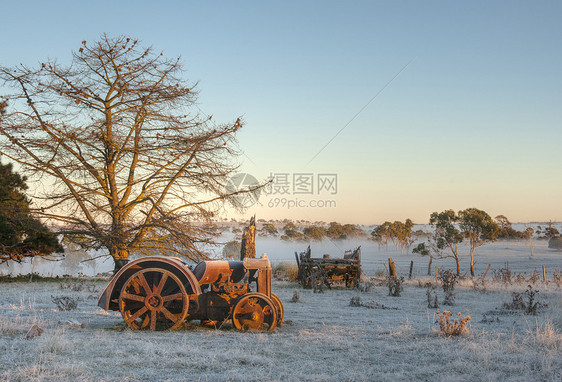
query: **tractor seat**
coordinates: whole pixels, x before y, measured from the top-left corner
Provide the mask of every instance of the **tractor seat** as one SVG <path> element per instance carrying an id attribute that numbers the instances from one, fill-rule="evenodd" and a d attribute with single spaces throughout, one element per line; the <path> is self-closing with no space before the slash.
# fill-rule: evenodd
<path id="1" fill-rule="evenodd" d="M 199 281 L 201 280 L 205 272 L 206 268 L 206 262 L 204 261 L 199 263 L 198 263 L 192 271 L 196 279 Z"/>

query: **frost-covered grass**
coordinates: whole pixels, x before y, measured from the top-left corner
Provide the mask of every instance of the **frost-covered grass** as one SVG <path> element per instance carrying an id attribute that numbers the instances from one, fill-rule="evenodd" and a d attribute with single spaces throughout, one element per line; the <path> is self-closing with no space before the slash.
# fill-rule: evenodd
<path id="1" fill-rule="evenodd" d="M 285 305 L 285 324 L 272 333 L 239 333 L 228 326 L 217 330 L 188 325 L 175 332 L 137 332 L 127 329 L 118 312 L 106 312 L 97 307 L 97 299 L 106 281 L 86 281 L 82 287 L 72 280 L 0 283 L 0 381 L 154 381 L 426 381 L 562 381 L 562 287 L 551 280 L 555 269 L 562 269 L 562 253 L 546 249 L 546 242 L 538 242 L 532 258 L 525 242 L 499 242 L 478 248 L 476 271 L 480 278 L 490 263 L 491 268 L 483 284 L 465 277 L 455 287 L 455 306 L 445 306 L 443 290 L 433 277 L 426 277 L 427 259 L 365 242 L 362 247 L 363 270 L 371 282 L 366 292 L 351 290 L 326 290 L 322 293 L 303 290 L 293 283 L 276 281 L 272 287 Z M 523 293 L 527 288 L 529 276 L 536 270 L 541 274 L 533 285 L 543 306 L 536 316 L 506 310 L 503 305 L 513 303 L 513 292 Z M 400 297 L 388 297 L 388 288 L 381 276 L 388 257 L 393 257 L 400 274 L 407 277 L 410 261 L 414 261 L 414 279 L 406 280 Z M 258 240 L 258 253 L 267 252 L 273 263 L 294 262 L 294 251 L 304 250 L 305 244 Z M 471 317 L 468 335 L 450 336 L 441 335 L 437 313 L 446 311 Z M 331 253 L 335 257 L 360 243 L 350 242 L 312 243 L 313 254 Z M 513 277 L 511 285 L 494 280 L 494 272 L 505 266 L 507 260 L 512 272 L 526 272 L 524 282 Z M 67 296 L 78 301 L 77 310 L 59 311 L 51 296 Z M 439 303 L 439 308 L 427 308 L 426 285 L 434 284 Z M 45 330 L 40 337 L 26 340 L 24 335 L 34 323 Z M 441 269 L 454 269 L 454 263 L 444 260 L 433 263 Z M 549 282 L 546 286 L 542 279 L 542 265 L 546 266 Z M 350 299 L 360 297 L 361 306 L 350 306 Z M 465 255 L 461 264 L 464 273 L 469 269 Z M 298 302 L 290 302 L 296 289 L 300 297 Z M 81 323 L 85 327 L 69 326 L 68 321 Z"/>
<path id="2" fill-rule="evenodd" d="M 284 302 L 286 323 L 273 333 L 241 333 L 227 327 L 220 330 L 189 326 L 174 332 L 137 332 L 126 329 L 119 312 L 105 312 L 96 306 L 97 301 L 88 290 L 62 289 L 54 282 L 24 282 L 0 284 L 0 381 L 82 380 L 121 381 L 153 380 L 226 381 L 406 381 L 420 380 L 475 381 L 558 381 L 562 379 L 562 290 L 554 284 L 536 283 L 540 300 L 549 305 L 536 316 L 526 316 L 519 312 L 507 312 L 502 307 L 504 302 L 510 302 L 512 291 L 523 292 L 526 286 L 487 282 L 484 288 L 474 289 L 468 279 L 456 286 L 456 305 L 439 308 L 471 316 L 468 336 L 448 337 L 440 334 L 436 309 L 427 309 L 426 289 L 418 286 L 434 279 L 421 277 L 405 281 L 401 297 L 390 297 L 382 279 L 376 280 L 375 287 L 366 292 L 350 290 L 325 290 L 324 294 L 300 289 L 300 302 L 289 302 L 298 286 L 285 282 L 274 282 L 274 290 Z M 78 310 L 60 312 L 50 298 L 66 294 L 78 300 Z M 26 341 L 25 334 L 34 322 L 46 331 L 39 337 Z M 357 296 L 371 308 L 349 306 L 351 298 Z M 85 328 L 71 327 L 67 323 L 70 319 L 84 324 Z M 438 300 L 443 300 L 443 291 L 437 287 Z M 101 290 L 104 282 L 97 282 Z"/>

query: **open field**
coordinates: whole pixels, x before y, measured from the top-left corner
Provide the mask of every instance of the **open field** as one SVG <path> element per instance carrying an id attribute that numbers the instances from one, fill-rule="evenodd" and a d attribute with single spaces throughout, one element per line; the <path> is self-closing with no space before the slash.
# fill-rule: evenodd
<path id="1" fill-rule="evenodd" d="M 505 284 L 488 279 L 484 287 L 474 288 L 471 280 L 464 280 L 456 288 L 456 304 L 452 306 L 441 305 L 440 309 L 471 316 L 469 335 L 450 337 L 440 334 L 435 309 L 427 308 L 426 288 L 419 285 L 434 280 L 423 275 L 406 281 L 401 297 L 390 297 L 383 279 L 374 280 L 371 290 L 327 290 L 323 293 L 302 290 L 292 283 L 275 281 L 274 290 L 284 302 L 286 323 L 273 333 L 239 333 L 226 325 L 220 331 L 188 325 L 176 332 L 137 332 L 126 329 L 119 312 L 104 312 L 95 304 L 105 281 L 86 281 L 78 292 L 77 283 L 45 282 L 0 283 L 0 381 L 83 380 L 116 381 L 156 380 L 221 381 L 413 381 L 456 381 L 558 381 L 562 379 L 562 290 L 557 283 L 537 281 L 534 287 L 539 290 L 538 301 L 547 305 L 535 316 L 503 309 L 503 303 L 512 302 L 512 292 L 524 292 L 527 283 Z M 73 311 L 58 311 L 50 296 L 64 296 L 78 299 L 78 308 Z M 34 322 L 46 331 L 39 337 L 27 341 L 24 335 Z M 350 300 L 358 295 L 364 304 L 375 308 L 350 306 Z M 290 302 L 296 289 L 300 294 L 300 302 Z M 79 321 L 84 327 L 71 327 L 66 321 Z M 438 301 L 443 301 L 443 291 L 437 286 Z"/>

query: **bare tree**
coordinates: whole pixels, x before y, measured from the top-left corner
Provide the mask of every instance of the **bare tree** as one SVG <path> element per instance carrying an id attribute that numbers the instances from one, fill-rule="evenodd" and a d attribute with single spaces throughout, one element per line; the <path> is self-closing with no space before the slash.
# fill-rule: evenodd
<path id="1" fill-rule="evenodd" d="M 206 258 L 199 244 L 212 241 L 211 231 L 192 222 L 211 218 L 221 207 L 225 200 L 230 200 L 241 191 L 225 192 L 225 184 L 238 168 L 234 160 L 238 153 L 235 147 L 235 133 L 244 125 L 240 119 L 228 124 L 215 124 L 211 117 L 197 111 L 195 85 L 186 84 L 180 59 L 168 59 L 152 48 L 142 48 L 138 41 L 122 36 L 115 38 L 104 35 L 92 45 L 83 40 L 80 48 L 73 54 L 71 66 L 64 66 L 49 60 L 36 69 L 20 66 L 13 68 L 0 68 L 0 78 L 15 91 L 3 97 L 8 103 L 0 129 L 0 153 L 21 165 L 31 179 L 38 180 L 45 190 L 35 196 L 40 198 L 40 208 L 35 211 L 43 218 L 58 222 L 62 232 L 86 247 L 106 248 L 115 261 L 117 269 L 127 262 L 130 254 L 163 252 L 195 259 Z"/>

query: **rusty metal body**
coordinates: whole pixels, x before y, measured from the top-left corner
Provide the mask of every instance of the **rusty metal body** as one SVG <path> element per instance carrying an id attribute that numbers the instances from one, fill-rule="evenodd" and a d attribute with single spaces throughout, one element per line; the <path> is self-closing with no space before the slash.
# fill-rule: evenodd
<path id="1" fill-rule="evenodd" d="M 198 320 L 207 325 L 220 325 L 229 319 L 238 330 L 272 330 L 283 320 L 283 306 L 279 298 L 272 293 L 271 282 L 271 267 L 269 259 L 264 255 L 260 258 L 255 258 L 255 254 L 238 261 L 226 261 L 220 260 L 200 262 L 197 266 L 191 267 L 179 258 L 154 256 L 140 258 L 129 263 L 116 273 L 100 297 L 98 305 L 106 310 L 120 311 L 127 325 L 133 329 L 159 330 L 164 329 L 177 329 L 185 320 Z M 248 239 L 253 242 L 253 237 Z"/>
<path id="2" fill-rule="evenodd" d="M 308 288 L 316 288 L 325 285 L 330 288 L 335 285 L 344 285 L 348 288 L 352 288 L 357 287 L 360 279 L 361 271 L 361 264 L 360 247 L 353 250 L 346 251 L 343 258 L 332 258 L 328 255 L 325 255 L 321 258 L 315 258 L 311 257 L 311 250 L 309 245 L 306 251 L 299 254 L 295 253 L 296 260 L 298 268 L 298 274 L 297 278 L 303 287 Z"/>

